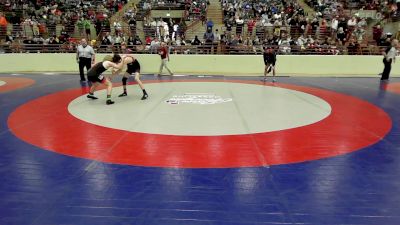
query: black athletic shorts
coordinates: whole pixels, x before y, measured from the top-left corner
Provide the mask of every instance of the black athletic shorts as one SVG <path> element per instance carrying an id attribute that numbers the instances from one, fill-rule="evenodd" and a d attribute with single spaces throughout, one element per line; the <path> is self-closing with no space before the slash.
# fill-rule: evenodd
<path id="1" fill-rule="evenodd" d="M 273 63 L 268 62 L 264 62 L 265 64 L 265 66 L 269 66 L 270 65 L 275 66 L 275 62 Z"/>
<path id="2" fill-rule="evenodd" d="M 105 77 L 102 74 L 98 75 L 94 74 L 94 75 L 88 73 L 88 80 L 91 82 L 96 82 L 103 83 L 105 81 Z"/>
<path id="3" fill-rule="evenodd" d="M 129 64 L 127 64 L 127 68 L 126 72 L 130 74 L 136 73 L 136 72 L 140 73 L 140 65 L 138 61 L 136 59 L 135 61 Z"/>

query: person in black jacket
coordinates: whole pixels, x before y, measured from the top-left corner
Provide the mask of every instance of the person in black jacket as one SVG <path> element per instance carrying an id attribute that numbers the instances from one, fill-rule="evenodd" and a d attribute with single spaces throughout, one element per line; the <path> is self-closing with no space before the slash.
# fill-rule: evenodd
<path id="1" fill-rule="evenodd" d="M 276 82 L 275 75 L 276 75 L 275 70 L 276 58 L 276 54 L 272 47 L 269 47 L 265 48 L 263 56 L 265 66 L 264 75 L 264 80 L 265 82 L 267 78 L 267 74 L 271 72 L 272 70 L 273 77 L 272 82 Z"/>

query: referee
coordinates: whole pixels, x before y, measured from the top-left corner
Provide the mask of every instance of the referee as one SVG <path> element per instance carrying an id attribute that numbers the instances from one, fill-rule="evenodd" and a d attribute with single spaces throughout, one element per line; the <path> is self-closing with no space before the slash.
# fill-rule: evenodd
<path id="1" fill-rule="evenodd" d="M 391 69 L 391 64 L 394 63 L 395 63 L 395 59 L 397 54 L 398 40 L 394 39 L 391 43 L 391 46 L 387 46 L 389 47 L 383 52 L 384 57 L 383 61 L 384 65 L 384 69 L 382 73 L 381 80 L 383 80 L 384 81 L 389 79 L 389 77 Z"/>
<path id="2" fill-rule="evenodd" d="M 82 81 L 86 81 L 84 73 L 84 67 L 86 67 L 87 71 L 90 69 L 92 64 L 94 64 L 95 60 L 95 55 L 94 51 L 92 47 L 88 45 L 86 39 L 82 39 L 81 42 L 81 43 L 77 48 L 77 53 L 76 58 L 78 65 L 79 63 L 80 80 Z"/>

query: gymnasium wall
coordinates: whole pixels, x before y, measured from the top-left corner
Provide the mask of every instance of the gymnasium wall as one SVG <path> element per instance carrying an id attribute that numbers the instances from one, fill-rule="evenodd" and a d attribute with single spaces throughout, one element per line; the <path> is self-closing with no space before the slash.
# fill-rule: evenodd
<path id="1" fill-rule="evenodd" d="M 314 55 L 300 56 L 294 56 L 278 55 L 277 70 L 278 75 L 303 76 L 375 76 L 383 70 L 382 56 L 318 56 Z M 264 67 L 262 55 L 239 56 L 233 55 L 171 55 L 171 60 L 169 66 L 176 74 L 227 75 L 262 75 Z M 75 58 L 75 54 L 54 54 L 33 53 L 29 54 L 0 54 L 0 73 L 37 72 L 78 72 L 78 67 Z M 145 54 L 147 55 L 137 55 L 142 68 L 142 74 L 157 73 L 160 63 L 160 57 L 157 55 Z M 392 76 L 400 76 L 400 61 L 392 65 Z M 105 55 L 98 54 L 96 61 L 102 60 Z"/>

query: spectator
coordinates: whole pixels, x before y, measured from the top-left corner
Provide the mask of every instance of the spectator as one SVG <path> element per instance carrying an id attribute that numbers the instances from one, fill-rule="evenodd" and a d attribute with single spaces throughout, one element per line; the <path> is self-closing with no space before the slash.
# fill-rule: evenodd
<path id="1" fill-rule="evenodd" d="M 98 19 L 97 19 L 95 23 L 95 25 L 96 35 L 100 35 L 100 33 L 102 29 L 102 21 Z"/>
<path id="2" fill-rule="evenodd" d="M 256 23 L 253 19 L 250 19 L 247 24 L 248 30 L 248 34 L 251 36 L 253 34 L 253 30 Z"/>
<path id="3" fill-rule="evenodd" d="M 241 35 L 242 33 L 243 28 L 244 24 L 244 22 L 243 18 L 239 17 L 236 19 L 236 33 L 237 35 Z"/>
<path id="4" fill-rule="evenodd" d="M 208 19 L 206 24 L 207 28 L 205 29 L 209 30 L 207 29 L 211 29 L 211 31 L 212 31 L 214 24 L 212 20 L 210 19 Z"/>
<path id="5" fill-rule="evenodd" d="M 143 44 L 142 41 L 141 41 L 139 36 L 137 35 L 136 34 L 134 41 L 133 40 L 135 46 L 136 45 L 142 45 Z"/>
<path id="6" fill-rule="evenodd" d="M 381 39 L 383 32 L 383 30 L 379 24 L 377 26 L 373 27 L 373 38 L 379 47 Z"/>
<path id="7" fill-rule="evenodd" d="M 0 12 L 0 34 L 6 34 L 8 22 L 6 18 L 2 12 Z"/>
<path id="8" fill-rule="evenodd" d="M 319 35 L 323 37 L 327 36 L 328 34 L 327 21 L 324 19 L 322 19 L 319 29 Z"/>
<path id="9" fill-rule="evenodd" d="M 21 22 L 21 17 L 20 17 L 14 12 L 13 12 L 11 17 L 10 22 L 13 26 L 13 28 L 12 32 L 14 33 L 19 31 Z"/>
<path id="10" fill-rule="evenodd" d="M 151 37 L 150 36 L 146 36 L 145 40 L 146 44 L 146 45 L 150 45 L 152 41 Z"/>
<path id="11" fill-rule="evenodd" d="M 218 42 L 218 44 L 221 40 L 221 34 L 220 36 L 219 31 L 217 28 L 214 33 L 214 41 Z"/>
<path id="12" fill-rule="evenodd" d="M 367 27 L 367 23 L 365 19 L 366 18 L 363 18 L 358 22 L 357 26 L 363 28 Z"/>
<path id="13" fill-rule="evenodd" d="M 68 33 L 65 29 L 66 28 L 62 28 L 62 31 L 61 29 L 59 39 L 60 43 L 64 43 L 67 42 L 67 41 L 70 37 Z"/>
<path id="14" fill-rule="evenodd" d="M 115 21 L 113 24 L 116 36 L 117 35 L 119 35 L 122 31 L 122 26 L 120 22 L 119 21 Z"/>
<path id="15" fill-rule="evenodd" d="M 355 38 L 356 37 L 358 42 L 361 43 L 363 41 L 365 33 L 365 30 L 363 28 L 359 27 L 354 31 Z"/>
<path id="16" fill-rule="evenodd" d="M 291 48 L 290 44 L 291 40 L 289 36 L 284 39 L 280 40 L 279 43 L 278 42 L 280 52 L 284 54 L 290 54 L 291 50 Z"/>
<path id="17" fill-rule="evenodd" d="M 301 50 L 305 49 L 305 45 L 307 44 L 307 40 L 304 36 L 304 34 L 302 34 L 297 40 L 297 45 L 299 46 Z"/>
<path id="18" fill-rule="evenodd" d="M 331 24 L 332 36 L 336 36 L 337 34 L 338 27 L 339 21 L 337 19 L 338 17 L 334 18 L 333 18 L 331 22 Z"/>
<path id="19" fill-rule="evenodd" d="M 86 37 L 86 38 L 90 40 L 91 38 L 91 24 L 90 20 L 86 18 L 83 23 L 85 31 Z"/>
<path id="20" fill-rule="evenodd" d="M 178 33 L 179 26 L 177 22 L 175 22 L 173 26 L 172 40 L 174 41 L 179 34 Z"/>
<path id="21" fill-rule="evenodd" d="M 200 39 L 199 41 L 197 34 L 193 40 L 192 39 L 191 45 L 200 45 L 201 43 Z"/>
<path id="22" fill-rule="evenodd" d="M 162 31 L 163 35 L 163 40 L 166 41 L 167 41 L 168 38 L 169 40 L 169 28 L 168 23 L 167 23 L 163 21 L 162 23 L 162 27 L 163 33 Z"/>
<path id="23" fill-rule="evenodd" d="M 354 31 L 357 24 L 357 19 L 355 17 L 351 17 L 353 18 L 349 19 L 347 23 L 349 31 L 352 32 Z"/>
<path id="24" fill-rule="evenodd" d="M 101 47 L 102 49 L 106 49 L 108 47 L 112 44 L 112 42 L 110 38 L 112 38 L 109 35 L 109 33 L 106 33 L 102 38 L 101 43 Z"/>
<path id="25" fill-rule="evenodd" d="M 316 34 L 317 30 L 319 27 L 319 22 L 317 18 L 314 18 L 311 23 L 312 34 L 316 35 L 314 34 Z"/>
<path id="26" fill-rule="evenodd" d="M 349 43 L 347 47 L 348 51 L 348 54 L 351 55 L 356 55 L 359 48 L 359 46 L 358 42 L 355 41 L 354 38 L 351 38 L 349 41 Z"/>
<path id="27" fill-rule="evenodd" d="M 80 36 L 83 37 L 85 36 L 85 29 L 84 31 L 85 27 L 85 22 L 83 16 L 82 19 L 81 17 L 77 23 L 77 25 L 79 33 Z"/>
<path id="28" fill-rule="evenodd" d="M 6 44 L 10 45 L 14 40 L 14 38 L 9 31 L 8 33 L 7 31 L 6 39 L 5 40 Z"/>
<path id="29" fill-rule="evenodd" d="M 308 23 L 306 19 L 302 16 L 303 17 L 300 17 L 299 25 L 300 27 L 300 33 L 305 34 L 306 34 L 306 30 Z"/>
<path id="30" fill-rule="evenodd" d="M 348 32 L 348 28 L 346 20 L 343 16 L 338 24 L 338 29 L 343 28 L 343 31 L 346 35 Z"/>
<path id="31" fill-rule="evenodd" d="M 338 30 L 337 36 L 337 40 L 339 41 L 341 45 L 345 45 L 344 44 L 346 40 L 346 33 L 345 35 L 343 27 L 340 27 Z"/>
<path id="32" fill-rule="evenodd" d="M 135 17 L 131 17 L 128 22 L 131 33 L 132 34 L 136 34 L 136 27 L 137 23 Z"/>
<path id="33" fill-rule="evenodd" d="M 213 43 L 215 38 L 214 35 L 213 31 L 212 33 L 212 28 L 210 27 L 208 27 L 206 32 L 204 33 L 204 37 L 203 35 L 206 50 L 210 53 L 212 50 Z"/>
<path id="34" fill-rule="evenodd" d="M 160 42 L 158 38 L 154 38 L 151 42 L 150 47 L 150 52 L 153 53 L 157 53 L 160 46 Z"/>

